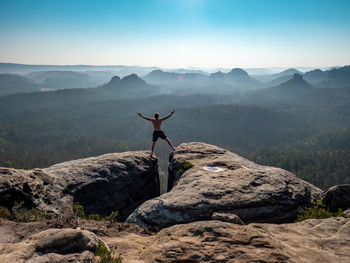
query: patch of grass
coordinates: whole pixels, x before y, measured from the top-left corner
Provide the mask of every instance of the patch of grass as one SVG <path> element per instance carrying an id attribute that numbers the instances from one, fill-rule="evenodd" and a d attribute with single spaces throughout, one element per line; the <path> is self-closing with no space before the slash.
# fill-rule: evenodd
<path id="1" fill-rule="evenodd" d="M 337 212 L 331 212 L 324 204 L 322 199 L 318 199 L 316 202 L 312 202 L 312 206 L 305 208 L 301 210 L 300 211 L 297 217 L 297 222 L 300 222 L 304 220 L 311 219 L 323 219 L 333 217 L 340 217 L 338 216 L 344 217 L 348 217 L 342 212 L 343 211 L 339 208 Z"/>
<path id="2" fill-rule="evenodd" d="M 46 213 L 41 211 L 36 208 L 26 208 L 24 202 L 22 201 L 20 202 L 15 202 L 11 210 L 3 206 L 0 206 L 0 217 L 12 220 L 19 222 L 27 222 L 42 221 L 54 218 L 53 214 Z M 67 223 L 78 218 L 81 218 L 86 220 L 103 221 L 116 222 L 119 212 L 117 211 L 112 211 L 110 215 L 104 217 L 98 214 L 89 214 L 87 217 L 85 214 L 84 207 L 78 203 L 74 203 L 72 207 L 68 206 L 63 209 L 62 214 L 56 217 L 57 222 L 62 222 L 62 220 Z"/>
<path id="3" fill-rule="evenodd" d="M 85 216 L 85 219 L 89 220 L 102 221 L 105 219 L 100 215 L 98 214 L 90 214 L 87 216 Z"/>
<path id="4" fill-rule="evenodd" d="M 11 210 L 5 207 L 1 206 L 0 209 L 0 217 L 1 217 L 13 220 L 19 222 L 30 222 L 47 220 L 52 218 L 52 215 L 41 211 L 35 208 L 33 208 L 29 209 L 24 207 L 24 201 L 19 202 L 17 200 Z"/>
<path id="5" fill-rule="evenodd" d="M 100 262 L 103 263 L 122 263 L 123 260 L 121 256 L 120 255 L 116 256 L 115 256 L 113 252 L 106 247 L 103 243 L 104 242 L 99 241 L 98 246 L 95 252 L 94 251 L 95 256 L 99 256 L 100 258 Z"/>
<path id="6" fill-rule="evenodd" d="M 119 211 L 112 211 L 110 215 L 105 217 L 106 220 L 112 222 L 113 222 L 117 221 L 117 218 L 119 214 Z"/>
<path id="7" fill-rule="evenodd" d="M 84 207 L 78 203 L 74 203 L 73 206 L 73 210 L 76 217 L 85 218 L 85 214 Z"/>
<path id="8" fill-rule="evenodd" d="M 14 213 L 15 219 L 15 221 L 20 222 L 29 222 L 40 221 L 50 219 L 52 218 L 52 215 L 49 214 L 38 210 L 39 209 L 34 208 L 28 209 L 23 208 L 25 209 L 20 209 L 20 210 Z"/>
<path id="9" fill-rule="evenodd" d="M 0 217 L 8 219 L 12 218 L 11 217 L 11 213 L 6 207 L 0 206 Z"/>
<path id="10" fill-rule="evenodd" d="M 178 172 L 180 176 L 181 175 L 187 170 L 193 167 L 193 164 L 189 163 L 191 162 L 185 161 L 181 161 L 179 164 L 179 168 Z"/>
<path id="11" fill-rule="evenodd" d="M 85 214 L 84 207 L 78 203 L 74 203 L 73 206 L 73 210 L 76 217 L 79 217 L 84 219 L 87 220 L 104 221 L 115 222 L 118 216 L 119 212 L 120 211 L 112 211 L 110 215 L 105 217 L 102 216 L 98 214 L 89 214 L 87 217 Z"/>

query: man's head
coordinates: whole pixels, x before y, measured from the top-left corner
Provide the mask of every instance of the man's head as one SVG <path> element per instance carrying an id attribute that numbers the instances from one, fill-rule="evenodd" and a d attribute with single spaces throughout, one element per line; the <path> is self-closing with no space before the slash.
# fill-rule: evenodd
<path id="1" fill-rule="evenodd" d="M 155 119 L 158 119 L 159 117 L 159 113 L 157 111 L 154 115 Z"/>

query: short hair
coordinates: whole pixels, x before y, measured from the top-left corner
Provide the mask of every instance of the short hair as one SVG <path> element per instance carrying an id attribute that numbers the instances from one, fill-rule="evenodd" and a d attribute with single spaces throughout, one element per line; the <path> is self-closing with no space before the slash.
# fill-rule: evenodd
<path id="1" fill-rule="evenodd" d="M 154 116 L 157 120 L 159 117 L 159 113 L 157 111 L 154 115 Z"/>

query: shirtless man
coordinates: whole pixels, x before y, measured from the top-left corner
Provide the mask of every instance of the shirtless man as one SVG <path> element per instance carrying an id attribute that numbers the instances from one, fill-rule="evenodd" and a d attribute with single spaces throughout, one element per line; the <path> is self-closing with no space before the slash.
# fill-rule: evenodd
<path id="1" fill-rule="evenodd" d="M 144 119 L 152 122 L 154 128 L 153 135 L 153 140 L 151 153 L 151 157 L 153 157 L 154 148 L 157 140 L 158 140 L 159 137 L 164 140 L 166 140 L 169 145 L 172 149 L 174 151 L 175 149 L 170 141 L 161 129 L 161 126 L 162 122 L 172 116 L 175 112 L 175 110 L 172 110 L 172 111 L 170 114 L 163 118 L 159 119 L 159 113 L 156 112 L 154 116 L 155 118 L 156 119 L 152 119 L 144 116 L 140 113 L 137 113 L 138 115 Z"/>

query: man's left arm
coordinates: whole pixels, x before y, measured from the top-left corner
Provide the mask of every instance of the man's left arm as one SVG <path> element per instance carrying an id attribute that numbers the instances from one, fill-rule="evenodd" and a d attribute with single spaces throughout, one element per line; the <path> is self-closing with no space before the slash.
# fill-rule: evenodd
<path id="1" fill-rule="evenodd" d="M 143 116 L 142 114 L 138 112 L 137 114 L 144 119 L 150 121 L 154 120 L 153 119 Z"/>

